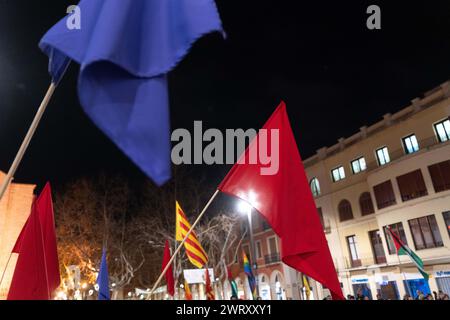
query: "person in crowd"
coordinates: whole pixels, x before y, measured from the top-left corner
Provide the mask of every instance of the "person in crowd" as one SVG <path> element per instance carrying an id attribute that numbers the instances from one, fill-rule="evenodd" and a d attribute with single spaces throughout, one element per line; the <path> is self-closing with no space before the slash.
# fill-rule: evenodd
<path id="1" fill-rule="evenodd" d="M 434 300 L 432 295 L 431 294 L 427 294 L 425 298 L 425 300 Z"/>
<path id="2" fill-rule="evenodd" d="M 416 290 L 416 298 L 414 299 L 419 300 L 425 300 L 425 296 L 420 290 Z"/>
<path id="3" fill-rule="evenodd" d="M 380 293 L 377 293 L 376 298 L 378 300 L 385 300 L 381 295 Z"/>
<path id="4" fill-rule="evenodd" d="M 235 295 L 231 295 L 230 300 L 239 300 L 237 296 Z"/>
<path id="5" fill-rule="evenodd" d="M 435 300 L 449 300 L 449 295 L 445 293 L 441 290 L 440 289 L 438 293 L 437 293 L 434 291 L 433 293 L 435 297 Z"/>
<path id="6" fill-rule="evenodd" d="M 413 300 L 412 297 L 408 294 L 406 294 L 403 296 L 403 300 Z"/>

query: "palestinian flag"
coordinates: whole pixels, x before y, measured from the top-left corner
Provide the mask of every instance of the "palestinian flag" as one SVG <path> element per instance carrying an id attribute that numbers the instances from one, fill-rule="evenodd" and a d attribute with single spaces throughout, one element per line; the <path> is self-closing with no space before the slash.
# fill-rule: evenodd
<path id="1" fill-rule="evenodd" d="M 228 281 L 229 281 L 231 286 L 232 296 L 238 297 L 238 288 L 236 283 L 233 279 L 233 278 L 230 267 L 228 265 L 227 268 L 227 273 Z"/>
<path id="2" fill-rule="evenodd" d="M 424 267 L 423 261 L 405 244 L 400 240 L 399 236 L 394 233 L 391 229 L 392 228 L 386 227 L 389 232 L 396 248 L 397 254 L 400 255 L 408 255 L 416 266 L 426 281 L 428 281 L 429 277 L 429 275 L 425 272 Z"/>

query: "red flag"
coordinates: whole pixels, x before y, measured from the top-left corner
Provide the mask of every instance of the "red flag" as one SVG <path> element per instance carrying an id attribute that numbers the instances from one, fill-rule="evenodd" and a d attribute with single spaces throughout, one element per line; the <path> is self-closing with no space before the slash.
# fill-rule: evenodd
<path id="1" fill-rule="evenodd" d="M 40 229 L 44 252 L 43 259 L 45 259 L 46 273 L 46 277 L 49 291 L 51 296 L 52 292 L 58 288 L 60 284 L 59 262 L 58 258 L 56 236 L 54 218 L 53 205 L 51 193 L 51 188 L 49 183 L 47 183 L 39 196 L 34 201 L 32 210 L 34 210 L 40 224 Z M 24 251 L 28 250 L 27 247 L 22 247 L 27 230 L 28 221 L 32 218 L 33 211 L 27 222 L 23 228 L 12 251 L 14 253 L 22 254 L 22 248 Z"/>
<path id="2" fill-rule="evenodd" d="M 335 299 L 344 299 L 320 220 L 308 183 L 306 175 L 290 124 L 284 102 L 282 102 L 263 127 L 267 135 L 262 130 L 250 144 L 248 148 L 218 187 L 221 191 L 245 200 L 261 213 L 281 240 L 281 255 L 284 263 L 318 281 L 328 288 Z M 261 169 L 269 167 L 260 161 L 255 164 L 250 164 L 251 155 L 258 154 L 258 145 L 265 142 L 263 137 L 267 137 L 268 143 L 266 150 L 279 147 L 279 153 L 278 172 L 271 175 L 263 175 Z M 271 154 L 272 161 L 275 161 L 276 154 Z M 276 138 L 278 132 L 279 142 Z"/>
<path id="3" fill-rule="evenodd" d="M 172 296 L 174 296 L 174 283 L 173 268 L 174 267 L 170 266 L 165 274 L 165 277 L 167 285 L 167 292 Z M 164 270 L 166 266 L 169 262 L 171 258 L 170 248 L 168 239 L 167 241 L 166 239 L 165 245 L 163 259 L 162 266 L 162 270 Z"/>
<path id="4" fill-rule="evenodd" d="M 50 184 L 47 183 L 39 196 L 36 200 L 36 207 L 38 211 L 43 235 L 44 246 L 47 270 L 49 289 L 51 293 L 59 287 L 60 283 L 59 259 L 58 258 L 54 217 L 53 204 Z"/>
<path id="5" fill-rule="evenodd" d="M 32 207 L 31 213 L 21 233 L 20 241 L 15 245 L 21 248 L 14 248 L 20 250 L 19 256 L 16 265 L 9 291 L 7 300 L 46 300 L 50 299 L 50 293 L 48 285 L 45 258 L 43 238 L 40 224 L 38 211 L 36 209 L 36 201 Z"/>
<path id="6" fill-rule="evenodd" d="M 211 282 L 208 268 L 206 268 L 205 277 L 205 286 L 206 296 L 207 300 L 215 300 L 215 297 L 214 292 L 211 286 Z"/>

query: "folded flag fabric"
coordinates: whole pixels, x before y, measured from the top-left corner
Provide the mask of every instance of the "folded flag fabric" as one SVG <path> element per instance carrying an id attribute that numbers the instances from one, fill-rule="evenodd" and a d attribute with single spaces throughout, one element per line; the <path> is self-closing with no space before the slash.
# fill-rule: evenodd
<path id="1" fill-rule="evenodd" d="M 418 255 L 417 255 L 405 244 L 401 241 L 399 236 L 394 232 L 392 230 L 390 227 L 386 227 L 389 232 L 396 248 L 397 254 L 400 255 L 408 255 L 415 265 L 426 281 L 428 281 L 429 277 L 428 273 L 425 272 L 424 266 L 423 262 Z"/>
<path id="2" fill-rule="evenodd" d="M 206 268 L 205 275 L 205 286 L 206 296 L 207 300 L 215 300 L 215 297 L 213 289 L 211 285 L 211 281 L 208 268 Z"/>
<path id="3" fill-rule="evenodd" d="M 192 300 L 192 295 L 189 285 L 185 279 L 184 281 L 184 286 L 185 296 L 185 300 Z"/>
<path id="4" fill-rule="evenodd" d="M 231 289 L 231 295 L 235 297 L 238 297 L 238 288 L 236 283 L 233 278 L 231 270 L 229 266 L 227 266 L 227 277 L 230 283 Z"/>
<path id="5" fill-rule="evenodd" d="M 55 227 L 51 186 L 47 183 L 41 193 L 34 201 L 30 215 L 17 240 L 12 252 L 19 254 L 19 256 L 9 293 L 9 299 L 49 299 L 54 291 L 60 286 L 60 276 Z M 36 272 L 44 272 L 42 276 Z M 45 278 L 45 282 L 41 280 Z"/>
<path id="6" fill-rule="evenodd" d="M 167 270 L 166 274 L 165 272 L 165 276 L 167 287 L 167 292 L 173 297 L 175 292 L 174 285 L 175 281 L 174 280 L 173 268 L 171 264 Z M 162 268 L 163 271 L 171 259 L 170 245 L 168 240 L 166 240 L 165 245 L 163 257 Z"/>
<path id="7" fill-rule="evenodd" d="M 67 17 L 61 20 L 46 33 L 38 45 L 49 58 L 49 71 L 55 84 L 59 82 L 71 59 L 80 65 L 78 85 L 78 95 L 83 109 L 95 124 L 147 175 L 160 186 L 170 178 L 170 142 L 167 74 L 181 61 L 195 41 L 205 34 L 214 31 L 223 31 L 214 0 L 82 0 L 79 4 L 81 19 L 81 29 L 68 29 L 67 24 Z"/>
<path id="8" fill-rule="evenodd" d="M 208 262 L 208 257 L 206 253 L 196 235 L 194 231 L 192 231 L 187 239 L 184 243 L 186 254 L 190 262 L 195 266 L 200 269 Z M 182 241 L 187 234 L 191 227 L 191 226 L 177 200 L 176 205 L 176 241 Z"/>
<path id="9" fill-rule="evenodd" d="M 308 300 L 310 299 L 310 295 L 311 291 L 308 279 L 307 278 L 304 274 L 303 277 L 303 286 L 305 290 L 306 298 Z"/>
<path id="10" fill-rule="evenodd" d="M 329 289 L 334 299 L 344 299 L 341 288 L 316 207 L 287 114 L 285 104 L 282 102 L 263 127 L 266 131 L 269 145 L 266 149 L 271 150 L 273 143 L 278 143 L 278 160 L 279 170 L 273 174 L 261 174 L 267 165 L 258 160 L 255 165 L 244 159 L 250 159 L 250 155 L 258 154 L 258 141 L 263 140 L 261 133 L 255 137 L 239 160 L 232 168 L 218 188 L 222 192 L 238 197 L 252 205 L 266 220 L 281 240 L 281 256 L 284 263 L 314 279 L 321 283 Z"/>
<path id="11" fill-rule="evenodd" d="M 256 280 L 253 274 L 251 265 L 245 252 L 244 250 L 242 253 L 243 261 L 243 263 L 244 271 L 247 276 L 249 284 L 253 299 L 256 300 L 257 296 L 256 287 Z"/>
<path id="12" fill-rule="evenodd" d="M 12 252 L 19 254 L 8 293 L 7 300 L 47 300 L 51 299 L 51 294 L 47 277 L 47 271 L 46 267 L 44 245 L 40 220 L 38 211 L 36 207 L 36 200 L 32 207 L 31 213 Z"/>
<path id="13" fill-rule="evenodd" d="M 47 183 L 39 196 L 36 200 L 36 208 L 38 212 L 41 224 L 44 246 L 46 263 L 47 275 L 50 293 L 55 291 L 59 287 L 61 279 L 60 275 L 58 254 L 57 249 L 57 241 L 56 236 L 54 216 L 52 194 L 50 183 Z"/>
<path id="14" fill-rule="evenodd" d="M 100 269 L 97 280 L 98 290 L 98 300 L 110 300 L 109 276 L 106 257 L 106 251 L 104 248 L 102 255 Z"/>

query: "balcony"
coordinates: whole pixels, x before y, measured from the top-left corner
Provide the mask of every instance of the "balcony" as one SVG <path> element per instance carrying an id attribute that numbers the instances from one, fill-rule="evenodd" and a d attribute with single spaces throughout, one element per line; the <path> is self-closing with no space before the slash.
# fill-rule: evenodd
<path id="1" fill-rule="evenodd" d="M 265 255 L 264 258 L 265 264 L 271 264 L 280 262 L 280 254 L 278 253 L 272 253 L 274 254 Z"/>
<path id="2" fill-rule="evenodd" d="M 381 265 L 386 263 L 386 257 L 384 256 L 375 257 L 371 256 L 367 256 L 363 257 L 359 257 L 359 259 L 354 260 L 348 257 L 344 258 L 343 263 L 344 261 L 344 268 L 347 269 L 359 268 L 364 267 L 368 267 L 376 265 Z M 335 262 L 336 266 L 338 261 L 336 260 Z"/>

